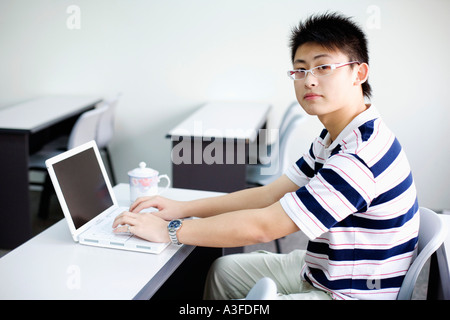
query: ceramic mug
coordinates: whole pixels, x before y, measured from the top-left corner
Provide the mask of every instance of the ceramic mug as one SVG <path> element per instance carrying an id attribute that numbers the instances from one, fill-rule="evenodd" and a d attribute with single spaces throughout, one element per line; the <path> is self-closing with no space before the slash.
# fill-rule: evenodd
<path id="1" fill-rule="evenodd" d="M 146 163 L 144 162 L 139 163 L 139 168 L 136 168 L 128 172 L 129 177 L 130 191 L 130 199 L 133 203 L 139 197 L 156 195 L 161 194 L 169 188 L 171 181 L 167 175 L 159 175 L 159 172 L 155 170 L 150 168 L 146 168 Z M 161 190 L 159 190 L 158 183 L 163 179 L 167 179 L 167 185 Z"/>

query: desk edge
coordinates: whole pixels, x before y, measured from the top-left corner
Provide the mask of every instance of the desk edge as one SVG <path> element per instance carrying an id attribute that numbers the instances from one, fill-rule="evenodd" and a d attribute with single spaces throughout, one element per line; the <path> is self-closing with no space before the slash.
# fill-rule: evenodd
<path id="1" fill-rule="evenodd" d="M 184 261 L 192 252 L 196 247 L 188 245 L 183 245 L 149 281 L 135 296 L 132 300 L 147 300 L 151 298 L 166 281 L 174 272 Z"/>

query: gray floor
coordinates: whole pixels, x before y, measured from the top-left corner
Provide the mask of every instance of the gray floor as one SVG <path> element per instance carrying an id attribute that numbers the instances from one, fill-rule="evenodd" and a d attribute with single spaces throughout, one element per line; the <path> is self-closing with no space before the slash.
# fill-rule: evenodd
<path id="1" fill-rule="evenodd" d="M 37 208 L 38 208 L 40 192 L 36 191 L 30 191 L 33 234 L 38 234 L 64 217 L 55 196 L 52 198 L 50 211 L 48 219 L 44 220 L 37 217 Z M 303 233 L 298 232 L 279 240 L 282 252 L 284 253 L 289 252 L 295 249 L 305 249 L 307 244 L 307 238 Z M 427 287 L 428 281 L 429 263 L 427 263 L 419 276 L 413 296 L 413 300 L 422 300 L 426 299 Z M 264 250 L 272 252 L 276 252 L 275 242 L 270 242 L 265 244 L 260 244 L 246 247 L 244 252 L 251 252 L 257 250 Z M 8 250 L 0 250 L 0 257 L 8 253 Z"/>

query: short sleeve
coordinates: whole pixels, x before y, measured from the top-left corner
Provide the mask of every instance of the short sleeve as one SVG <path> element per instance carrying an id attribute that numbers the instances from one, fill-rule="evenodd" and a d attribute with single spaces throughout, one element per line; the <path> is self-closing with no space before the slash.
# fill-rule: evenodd
<path id="1" fill-rule="evenodd" d="M 300 188 L 295 192 L 288 193 L 279 201 L 285 211 L 294 222 L 311 240 L 316 238 L 350 215 L 356 212 L 365 210 L 373 199 L 375 194 L 375 180 L 369 168 L 356 157 L 350 154 L 338 153 L 330 158 L 308 183 Z"/>
<path id="2" fill-rule="evenodd" d="M 285 171 L 285 175 L 293 182 L 298 186 L 301 187 L 307 184 L 314 175 L 314 163 L 313 144 L 311 144 L 309 151 L 303 155 L 300 159 L 293 164 Z"/>

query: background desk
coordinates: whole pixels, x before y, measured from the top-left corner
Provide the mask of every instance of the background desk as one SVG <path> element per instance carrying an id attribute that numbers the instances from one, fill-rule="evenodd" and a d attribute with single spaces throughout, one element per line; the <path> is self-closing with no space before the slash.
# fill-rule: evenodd
<path id="1" fill-rule="evenodd" d="M 166 136 L 172 140 L 172 180 L 174 187 L 225 192 L 230 192 L 246 188 L 246 167 L 248 160 L 250 143 L 256 145 L 259 132 L 266 125 L 268 114 L 271 108 L 269 104 L 253 103 L 240 103 L 224 102 L 222 103 L 210 103 L 201 108 L 170 131 Z M 212 163 L 205 162 L 205 157 L 212 154 L 214 158 Z M 176 162 L 181 158 L 181 163 Z M 220 157 L 219 147 L 222 153 Z"/>
<path id="2" fill-rule="evenodd" d="M 45 97 L 0 109 L 0 215 L 2 222 L 0 226 L 0 249 L 12 249 L 31 238 L 31 227 L 29 207 L 29 179 L 28 168 L 29 154 L 39 150 L 43 144 L 60 135 L 69 133 L 79 115 L 85 111 L 94 108 L 101 99 L 97 97 Z"/>
<path id="3" fill-rule="evenodd" d="M 211 262 L 221 254 L 221 249 L 209 251 L 201 257 L 196 252 L 199 248 L 184 245 L 180 246 L 171 245 L 158 255 L 81 245 L 73 241 L 64 218 L 56 224 L 0 259 L 0 299 L 149 299 L 163 286 L 158 294 L 158 298 L 179 298 L 200 299 L 206 274 Z M 218 193 L 190 190 L 170 189 L 164 194 L 169 198 L 180 200 L 189 200 L 219 195 Z M 129 206 L 129 187 L 125 184 L 120 184 L 114 188 L 120 205 Z M 164 288 L 163 283 L 172 281 L 171 276 L 176 278 L 178 289 Z M 195 264 L 185 267 L 186 259 L 191 255 L 195 255 Z M 180 266 L 194 273 L 173 274 Z"/>

